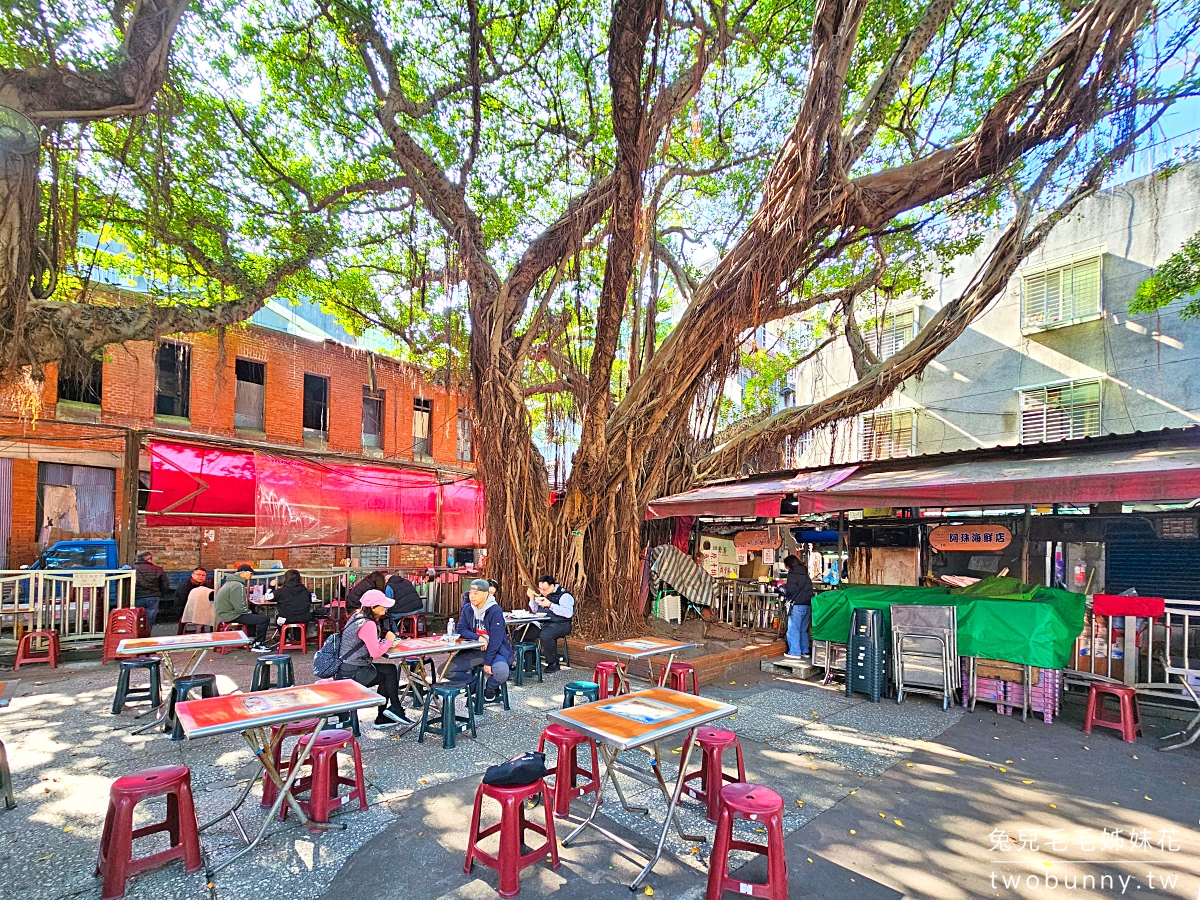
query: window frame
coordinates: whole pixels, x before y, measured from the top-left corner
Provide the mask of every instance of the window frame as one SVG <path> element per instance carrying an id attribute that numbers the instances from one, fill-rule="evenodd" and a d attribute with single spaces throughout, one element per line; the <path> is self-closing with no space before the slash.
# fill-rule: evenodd
<path id="1" fill-rule="evenodd" d="M 156 418 L 190 420 L 190 402 L 192 345 L 184 342 L 168 340 L 159 341 L 155 350 L 155 379 L 154 414 Z M 162 383 L 163 374 L 162 353 L 169 348 L 176 348 L 176 372 L 174 377 L 178 382 L 174 399 L 176 406 L 173 412 L 160 411 L 160 399 L 171 399 L 172 395 L 164 393 Z M 182 349 L 182 353 L 177 352 Z"/>
<path id="2" fill-rule="evenodd" d="M 1103 399 L 1106 376 L 1100 375 L 1095 377 L 1062 380 L 1039 385 L 1020 387 L 1015 389 L 1018 399 L 1018 440 L 1021 445 L 1051 444 L 1063 441 L 1103 435 Z M 1049 399 L 1049 391 L 1067 389 L 1074 390 L 1095 385 L 1096 390 L 1095 409 L 1095 433 L 1089 433 L 1085 422 L 1084 433 L 1074 434 L 1075 414 L 1093 405 L 1093 401 L 1077 403 L 1072 402 L 1069 407 L 1051 407 Z M 1026 429 L 1026 413 L 1035 411 L 1026 409 L 1026 399 L 1040 391 L 1045 398 L 1042 405 L 1041 437 L 1027 440 Z M 1071 433 L 1051 438 L 1049 434 L 1047 412 L 1055 408 L 1071 422 Z"/>
<path id="3" fill-rule="evenodd" d="M 1104 292 L 1105 258 L 1107 254 L 1107 244 L 1081 252 L 1050 260 L 1043 264 L 1027 267 L 1019 271 L 1019 312 L 1021 331 L 1023 335 L 1043 332 L 1101 319 L 1104 313 Z M 1097 293 L 1094 310 L 1083 313 L 1076 313 L 1073 292 L 1071 303 L 1071 316 L 1064 315 L 1056 321 L 1031 322 L 1028 313 L 1029 283 L 1034 279 L 1047 277 L 1052 273 L 1059 273 L 1077 268 L 1093 262 L 1097 264 Z M 1063 294 L 1060 287 L 1060 308 L 1063 304 Z"/>
<path id="4" fill-rule="evenodd" d="M 92 368 L 85 378 L 76 379 L 64 376 L 61 362 L 58 368 L 56 391 L 58 403 L 67 403 L 96 408 L 101 408 L 103 399 L 103 359 L 97 357 L 90 360 Z M 79 387 L 78 396 L 74 397 L 65 396 L 64 385 Z M 80 399 L 91 395 L 96 399 Z"/>
<path id="5" fill-rule="evenodd" d="M 382 450 L 383 446 L 383 433 L 386 403 L 386 392 L 382 389 L 373 390 L 367 385 L 363 385 L 362 403 L 361 438 L 363 449 Z M 377 431 L 372 435 L 367 432 L 367 403 L 374 403 L 378 404 L 376 420 Z M 368 443 L 368 437 L 373 437 L 377 443 Z"/>
<path id="6" fill-rule="evenodd" d="M 909 407 L 899 407 L 890 409 L 877 410 L 860 415 L 860 437 L 859 441 L 860 457 L 863 461 L 871 461 L 892 459 L 909 458 L 916 455 L 917 441 L 917 409 Z M 887 455 L 879 455 L 875 450 L 878 445 L 877 441 L 872 442 L 872 451 L 867 453 L 867 424 L 870 420 L 873 434 L 880 433 L 873 423 L 885 416 L 889 416 L 894 423 L 896 416 L 906 414 L 909 418 L 909 443 L 905 453 L 894 453 L 896 447 L 895 434 L 897 430 L 894 426 L 889 428 L 892 452 Z"/>
<path id="7" fill-rule="evenodd" d="M 456 429 L 456 459 L 460 462 L 474 462 L 473 421 L 470 416 L 470 409 L 461 406 L 458 410 Z"/>
<path id="8" fill-rule="evenodd" d="M 914 339 L 920 327 L 919 306 L 905 306 L 886 313 L 881 324 L 873 331 L 874 345 L 873 350 L 881 362 L 893 356 Z M 903 316 L 911 316 L 911 320 L 908 325 L 908 337 L 902 342 L 896 343 L 895 338 L 896 332 L 895 323 L 897 318 Z M 889 351 L 885 353 L 884 346 L 885 337 L 889 338 L 893 345 Z"/>
<path id="9" fill-rule="evenodd" d="M 316 440 L 327 441 L 329 436 L 330 416 L 330 404 L 331 388 L 329 376 L 306 372 L 303 374 L 302 391 L 302 435 L 307 440 Z M 322 416 L 322 428 L 313 428 L 308 425 L 310 401 L 315 404 L 316 400 L 309 401 L 309 379 L 322 383 L 324 387 L 324 396 Z"/>
<path id="10" fill-rule="evenodd" d="M 412 453 L 414 459 L 433 459 L 432 435 L 433 431 L 433 399 L 429 398 L 413 396 Z M 427 425 L 426 434 L 422 437 L 418 435 L 417 430 L 418 414 L 424 414 Z"/>
<path id="11" fill-rule="evenodd" d="M 244 357 L 236 357 L 235 362 L 235 402 L 234 413 L 236 429 L 261 432 L 265 431 L 265 410 L 266 362 Z M 247 424 L 238 422 L 238 417 L 243 414 L 238 412 L 241 388 L 241 384 L 252 384 L 262 388 L 258 412 L 258 424 Z M 261 368 L 262 382 L 257 382 L 243 379 L 237 369 L 244 364 Z"/>

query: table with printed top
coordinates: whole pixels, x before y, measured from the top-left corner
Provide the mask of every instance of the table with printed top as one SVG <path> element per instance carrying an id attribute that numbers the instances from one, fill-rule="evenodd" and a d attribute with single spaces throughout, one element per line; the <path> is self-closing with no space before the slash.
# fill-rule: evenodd
<path id="1" fill-rule="evenodd" d="M 135 733 L 146 731 L 166 721 L 169 715 L 175 680 L 194 675 L 210 650 L 225 647 L 245 647 L 251 642 L 245 633 L 238 631 L 226 631 L 197 634 L 171 635 L 141 638 L 131 638 L 120 641 L 116 651 L 117 657 L 158 656 L 162 659 L 165 672 L 166 698 L 158 709 L 158 713 L 154 721 L 137 729 Z M 176 666 L 173 656 L 175 654 L 191 653 L 181 669 Z"/>
<path id="2" fill-rule="evenodd" d="M 513 644 L 524 642 L 531 626 L 551 621 L 551 616 L 546 613 L 535 613 L 522 609 L 504 612 L 505 627 L 511 630 L 521 629 L 514 636 Z"/>
<path id="3" fill-rule="evenodd" d="M 453 659 L 459 652 L 483 649 L 485 645 L 482 641 L 465 641 L 460 638 L 454 641 L 448 641 L 441 635 L 398 640 L 386 655 L 387 659 L 404 661 L 415 659 L 423 662 L 425 659 L 444 654 L 446 658 L 435 680 L 443 680 Z M 418 705 L 422 704 L 426 693 L 433 685 L 435 681 L 428 678 L 422 664 L 414 665 L 402 665 L 401 669 L 406 676 L 406 693 L 411 694 Z"/>
<path id="4" fill-rule="evenodd" d="M 654 681 L 650 660 L 657 656 L 668 655 L 668 659 L 663 669 L 658 683 L 662 685 L 668 682 L 671 667 L 677 654 L 683 650 L 698 646 L 693 642 L 683 642 L 661 637 L 648 636 L 614 641 L 588 646 L 587 650 L 610 656 L 632 660 L 646 660 L 647 664 L 648 679 L 653 685 Z M 621 693 L 630 690 L 626 674 L 619 666 L 617 672 Z"/>
<path id="5" fill-rule="evenodd" d="M 312 823 L 292 793 L 292 787 L 309 754 L 312 741 L 325 725 L 326 720 L 352 711 L 382 704 L 386 698 L 350 678 L 293 687 L 185 701 L 176 706 L 176 715 L 186 737 L 190 739 L 240 732 L 254 754 L 261 770 L 250 778 L 238 798 L 228 810 L 200 827 L 201 833 L 226 818 L 232 819 L 246 846 L 220 863 L 205 870 L 208 878 L 249 852 L 260 843 L 285 801 L 310 830 L 345 830 L 345 823 Z M 261 775 L 274 782 L 278 789 L 275 800 L 253 840 L 249 838 L 236 814 Z M 272 738 L 271 726 L 304 720 L 314 718 L 315 723 L 297 758 L 297 762 L 283 778 L 274 765 L 275 751 L 284 738 L 283 728 Z"/>
<path id="6" fill-rule="evenodd" d="M 706 840 L 703 836 L 686 835 L 679 822 L 677 811 L 695 740 L 695 729 L 736 713 L 739 708 L 730 704 L 662 687 L 653 688 L 547 713 L 550 720 L 595 740 L 605 769 L 589 815 L 562 843 L 565 847 L 589 826 L 626 849 L 643 856 L 648 855 L 617 835 L 597 824 L 595 820 L 606 784 L 611 783 L 626 811 L 648 813 L 648 808 L 630 806 L 617 778 L 618 772 L 640 782 L 659 787 L 667 802 L 667 811 L 655 851 L 629 888 L 635 891 L 649 874 L 661 856 L 668 831 L 673 824 L 683 840 L 693 842 Z M 677 777 L 672 789 L 662 777 L 663 760 L 660 749 L 660 742 L 685 733 Z M 652 776 L 617 761 L 619 753 L 640 748 L 652 756 Z"/>

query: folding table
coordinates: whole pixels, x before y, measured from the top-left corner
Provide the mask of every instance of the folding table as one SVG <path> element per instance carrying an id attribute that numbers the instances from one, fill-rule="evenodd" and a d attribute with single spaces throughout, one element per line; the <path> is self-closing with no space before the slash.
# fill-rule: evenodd
<path id="1" fill-rule="evenodd" d="M 523 613 L 519 611 L 504 612 L 504 621 L 508 629 L 522 628 L 513 643 L 524 642 L 530 626 L 547 622 L 551 620 L 551 615 L 544 613 Z"/>
<path id="2" fill-rule="evenodd" d="M 249 852 L 260 843 L 284 802 L 298 815 L 301 824 L 313 830 L 346 829 L 345 823 L 312 823 L 290 790 L 308 757 L 313 741 L 328 719 L 356 710 L 382 704 L 386 698 L 348 678 L 278 689 L 185 701 L 177 704 L 176 715 L 188 739 L 240 732 L 259 762 L 262 778 L 270 778 L 278 788 L 276 800 L 265 816 L 256 836 L 250 839 L 236 814 L 259 779 L 259 772 L 252 776 L 230 809 L 199 827 L 201 832 L 230 817 L 247 846 L 220 863 L 205 870 L 209 881 L 219 871 Z M 281 777 L 274 764 L 274 755 L 285 734 L 283 729 L 272 739 L 270 727 L 315 717 L 316 724 L 300 750 L 296 765 L 291 767 L 286 778 Z"/>
<path id="3" fill-rule="evenodd" d="M 684 841 L 705 841 L 703 836 L 686 835 L 678 820 L 677 809 L 695 740 L 695 729 L 736 713 L 737 706 L 662 687 L 653 688 L 548 713 L 550 720 L 595 740 L 606 768 L 589 815 L 562 843 L 565 847 L 589 826 L 628 850 L 649 859 L 629 888 L 635 891 L 649 874 L 661 856 L 668 831 L 673 824 Z M 648 813 L 647 808 L 630 806 L 617 779 L 617 772 L 646 784 L 658 786 L 667 800 L 667 811 L 654 854 L 648 855 L 619 836 L 597 824 L 595 820 L 606 784 L 610 781 L 626 811 Z M 659 742 L 686 733 L 674 787 L 669 788 L 662 775 L 663 762 Z M 652 776 L 617 761 L 619 753 L 641 748 L 653 755 Z"/>
<path id="4" fill-rule="evenodd" d="M 698 646 L 693 642 L 682 642 L 671 639 L 649 636 L 614 641 L 588 646 L 587 650 L 630 660 L 647 660 L 648 681 L 654 684 L 654 679 L 650 661 L 654 656 L 669 655 L 658 683 L 664 684 L 668 681 L 671 666 L 678 652 Z M 622 669 L 618 666 L 617 673 L 621 692 L 629 689 L 628 681 Z"/>
<path id="5" fill-rule="evenodd" d="M 12 777 L 4 744 L 0 740 L 0 792 L 4 795 L 5 809 L 12 809 L 16 805 L 14 797 Z M 20 683 L 19 678 L 14 680 L 0 681 L 0 709 L 6 708 L 11 702 Z"/>
<path id="6" fill-rule="evenodd" d="M 1200 699 L 1192 685 L 1191 680 L 1200 676 L 1200 671 L 1184 667 L 1172 666 L 1168 657 L 1160 654 L 1160 659 L 1164 672 L 1164 676 L 1168 681 L 1173 674 L 1177 677 L 1195 705 L 1200 710 Z M 1170 751 L 1189 746 L 1200 739 L 1200 712 L 1198 712 L 1182 730 L 1161 736 L 1159 740 L 1168 740 L 1176 738 L 1183 738 L 1183 740 L 1172 744 L 1160 747 L 1161 751 Z"/>
<path id="7" fill-rule="evenodd" d="M 115 655 L 128 657 L 151 655 L 160 656 L 166 671 L 167 693 L 154 721 L 135 730 L 135 733 L 141 733 L 165 722 L 168 717 L 175 680 L 194 675 L 210 650 L 223 647 L 245 647 L 251 642 L 245 633 L 234 631 L 124 639 L 118 645 Z M 192 653 L 181 670 L 177 671 L 172 654 L 177 653 Z"/>
<path id="8" fill-rule="evenodd" d="M 481 649 L 486 645 L 481 641 L 462 641 L 448 642 L 441 635 L 401 640 L 394 644 L 385 657 L 392 660 L 421 659 L 445 654 L 446 659 L 441 668 L 436 674 L 436 680 L 444 680 L 446 672 L 455 655 L 460 652 Z M 406 692 L 411 693 L 416 701 L 423 704 L 425 694 L 435 683 L 427 677 L 423 665 L 412 667 L 404 665 L 400 667 L 406 676 Z"/>

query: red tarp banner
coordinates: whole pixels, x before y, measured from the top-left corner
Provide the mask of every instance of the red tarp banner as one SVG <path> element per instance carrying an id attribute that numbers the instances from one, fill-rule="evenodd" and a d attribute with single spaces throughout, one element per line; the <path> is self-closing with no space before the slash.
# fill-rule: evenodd
<path id="1" fill-rule="evenodd" d="M 151 464 L 151 497 L 147 525 L 256 526 L 255 547 L 340 546 L 371 544 L 445 545 L 458 547 L 485 546 L 483 494 L 481 484 L 472 478 L 441 485 L 433 472 L 346 463 L 330 463 L 244 451 L 152 441 L 147 445 Z"/>
<path id="2" fill-rule="evenodd" d="M 148 526 L 200 525 L 209 527 L 254 525 L 255 505 L 255 456 L 250 452 L 155 441 L 147 443 L 151 479 L 146 521 Z"/>

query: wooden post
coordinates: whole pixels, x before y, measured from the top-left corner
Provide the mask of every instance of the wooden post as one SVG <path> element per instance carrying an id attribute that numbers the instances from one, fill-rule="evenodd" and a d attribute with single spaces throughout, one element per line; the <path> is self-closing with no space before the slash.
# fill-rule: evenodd
<path id="1" fill-rule="evenodd" d="M 839 510 L 838 517 L 837 565 L 838 567 L 838 583 L 841 583 L 843 571 L 842 566 L 842 561 L 844 542 L 844 534 L 845 512 Z M 845 574 L 849 576 L 848 565 Z"/>
<path id="2" fill-rule="evenodd" d="M 1031 518 L 1031 506 L 1026 504 L 1023 521 L 1022 550 L 1021 560 L 1022 568 L 1022 582 L 1026 584 L 1030 584 L 1030 560 L 1029 556 L 1030 542 Z"/>
<path id="3" fill-rule="evenodd" d="M 120 562 L 125 565 L 133 565 L 136 555 L 141 433 L 131 428 L 125 431 L 125 445 L 122 478 L 122 498 L 121 527 L 118 541 Z"/>

